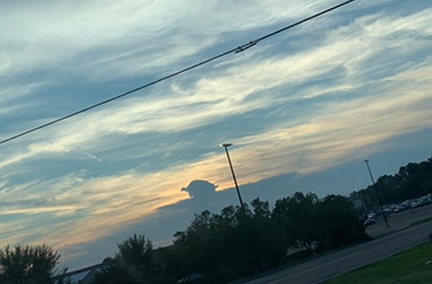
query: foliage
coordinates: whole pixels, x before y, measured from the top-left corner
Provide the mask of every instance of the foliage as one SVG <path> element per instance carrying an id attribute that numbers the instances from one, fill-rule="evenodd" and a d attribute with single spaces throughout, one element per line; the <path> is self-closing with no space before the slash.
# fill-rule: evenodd
<path id="1" fill-rule="evenodd" d="M 167 258 L 169 271 L 177 279 L 188 280 L 190 275 L 198 273 L 203 277 L 199 280 L 203 283 L 223 283 L 233 279 L 268 269 L 280 263 L 286 254 L 288 248 L 299 249 L 304 249 L 314 253 L 331 249 L 363 240 L 367 238 L 362 225 L 354 213 L 351 205 L 345 197 L 332 195 L 322 199 L 311 193 L 305 195 L 298 192 L 292 196 L 277 201 L 272 212 L 268 203 L 256 199 L 251 203 L 252 209 L 247 208 L 245 216 L 240 208 L 231 206 L 223 209 L 220 214 L 215 214 L 205 211 L 195 217 L 191 224 L 185 231 L 176 233 L 174 245 Z"/>
<path id="2" fill-rule="evenodd" d="M 272 213 L 273 219 L 281 226 L 285 228 L 285 238 L 290 246 L 294 247 L 312 252 L 314 243 L 318 238 L 317 229 L 316 225 L 320 226 L 319 217 L 319 211 L 317 210 L 318 198 L 315 194 L 310 193 L 306 195 L 297 191 L 292 197 L 287 197 L 276 201 L 275 207 Z"/>
<path id="3" fill-rule="evenodd" d="M 400 202 L 405 200 L 419 197 L 432 192 L 432 157 L 427 160 L 419 163 L 410 163 L 405 166 L 401 167 L 397 173 L 393 175 L 385 175 L 380 177 L 374 185 L 359 191 L 366 199 L 368 207 L 373 206 L 376 199 L 375 189 L 378 193 L 380 198 L 384 204 L 388 204 Z"/>
<path id="4" fill-rule="evenodd" d="M 279 242 L 275 242 L 271 235 L 277 236 L 277 229 L 271 221 L 269 204 L 256 199 L 252 203 L 253 210 L 246 209 L 246 217 L 241 208 L 231 206 L 223 209 L 220 214 L 212 214 L 208 211 L 204 211 L 200 215 L 196 215 L 190 226 L 185 231 L 176 233 L 174 244 L 169 260 L 170 266 L 177 277 L 187 279 L 190 274 L 197 273 L 205 276 L 206 282 L 213 283 L 219 283 L 265 269 L 276 264 L 284 254 L 284 249 L 278 246 Z M 181 263 L 180 269 L 175 269 L 177 263 Z"/>
<path id="5" fill-rule="evenodd" d="M 292 249 L 303 249 L 314 254 L 320 252 L 368 239 L 363 226 L 359 220 L 355 215 L 352 205 L 345 197 L 334 195 L 330 195 L 322 199 L 311 193 L 305 195 L 297 191 L 292 197 L 288 197 L 277 201 L 273 211 L 272 216 L 277 223 L 285 229 L 285 238 Z"/>
<path id="6" fill-rule="evenodd" d="M 0 282 L 6 284 L 45 284 L 49 282 L 52 277 L 56 275 L 56 267 L 59 262 L 60 255 L 58 251 L 46 245 L 25 245 L 27 246 L 17 245 L 14 247 L 6 246 L 4 249 L 0 250 Z"/>
<path id="7" fill-rule="evenodd" d="M 135 234 L 118 245 L 119 250 L 114 258 L 106 258 L 103 262 L 108 264 L 95 278 L 94 283 L 109 284 L 130 284 L 153 283 L 162 283 L 158 267 L 154 259 L 154 252 L 152 244 L 150 240 L 146 239 L 144 235 L 137 235 Z"/>

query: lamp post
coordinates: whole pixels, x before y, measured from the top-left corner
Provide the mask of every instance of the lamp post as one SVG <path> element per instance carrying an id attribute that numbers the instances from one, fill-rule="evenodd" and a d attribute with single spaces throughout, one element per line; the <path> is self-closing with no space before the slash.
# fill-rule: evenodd
<path id="1" fill-rule="evenodd" d="M 358 195 L 360 198 L 362 204 L 363 210 L 364 208 L 365 215 L 367 215 L 368 211 L 365 200 L 364 199 L 363 194 L 359 191 L 358 190 Z"/>
<path id="2" fill-rule="evenodd" d="M 233 145 L 232 143 L 227 143 L 220 145 L 221 148 L 222 146 L 225 150 L 229 164 L 234 182 L 239 200 L 244 216 L 246 213 L 243 201 L 241 195 L 240 191 L 235 174 L 234 170 L 229 153 L 228 148 L 229 147 Z"/>
<path id="3" fill-rule="evenodd" d="M 375 194 L 377 198 L 378 204 L 380 208 L 382 214 L 387 227 L 389 227 L 390 226 L 388 222 L 387 218 L 383 209 L 381 201 L 379 196 L 377 190 L 374 185 L 375 185 L 375 181 L 372 174 L 369 164 L 369 160 L 364 160 L 364 162 L 365 162 L 372 182 L 372 187 L 374 190 Z"/>

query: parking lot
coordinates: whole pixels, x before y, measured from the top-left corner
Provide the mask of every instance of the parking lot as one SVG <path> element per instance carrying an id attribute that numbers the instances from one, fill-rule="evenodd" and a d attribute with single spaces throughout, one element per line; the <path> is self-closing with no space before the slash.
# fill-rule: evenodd
<path id="1" fill-rule="evenodd" d="M 387 218 L 390 225 L 389 229 L 384 222 L 383 218 L 379 218 L 376 224 L 368 227 L 366 231 L 371 237 L 375 238 L 389 233 L 393 231 L 397 231 L 407 227 L 411 224 L 432 216 L 432 205 L 428 205 L 423 207 L 409 209 L 405 211 L 398 213 L 393 213 Z"/>

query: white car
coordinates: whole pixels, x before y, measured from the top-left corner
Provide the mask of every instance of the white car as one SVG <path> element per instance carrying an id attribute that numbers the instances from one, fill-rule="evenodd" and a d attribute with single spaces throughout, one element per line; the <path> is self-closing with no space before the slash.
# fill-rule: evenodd
<path id="1" fill-rule="evenodd" d="M 376 220 L 373 218 L 369 218 L 363 223 L 366 227 L 367 226 L 371 225 L 376 224 Z"/>

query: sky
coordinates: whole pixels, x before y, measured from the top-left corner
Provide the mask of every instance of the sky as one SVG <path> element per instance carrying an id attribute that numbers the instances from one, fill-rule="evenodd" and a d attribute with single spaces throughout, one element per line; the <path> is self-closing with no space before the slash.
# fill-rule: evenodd
<path id="1" fill-rule="evenodd" d="M 219 143 L 235 143 L 229 150 L 246 203 L 257 197 L 271 202 L 297 191 L 344 195 L 367 186 L 369 181 L 363 160 L 369 158 L 374 175 L 394 174 L 401 165 L 428 159 L 432 153 L 432 6 L 425 0 L 358 0 L 352 4 L 266 40 L 243 52 L 231 55 L 106 105 L 0 146 L 0 245 L 23 243 L 47 243 L 62 251 L 62 264 L 74 269 L 97 263 L 116 252 L 116 244 L 134 233 L 147 235 L 157 246 L 168 245 L 176 231 L 185 229 L 195 214 L 207 209 L 216 212 L 225 206 L 238 204 L 225 154 Z M 334 0 L 201 1 L 195 0 L 173 1 L 46 1 L 1 1 L 0 36 L 0 140 L 134 88 L 259 37 L 339 3 Z"/>

